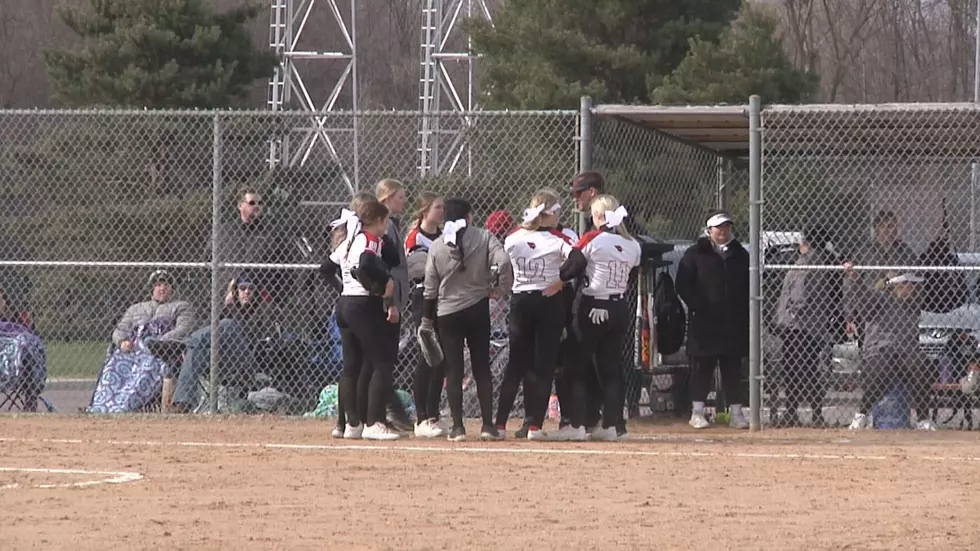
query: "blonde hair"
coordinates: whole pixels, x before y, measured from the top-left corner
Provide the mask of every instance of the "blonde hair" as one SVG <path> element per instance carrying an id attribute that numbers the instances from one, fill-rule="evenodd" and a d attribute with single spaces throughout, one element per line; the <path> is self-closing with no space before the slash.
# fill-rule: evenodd
<path id="1" fill-rule="evenodd" d="M 410 227 L 419 227 L 434 203 L 442 197 L 436 193 L 429 191 L 424 191 L 419 195 L 418 209 Z"/>
<path id="2" fill-rule="evenodd" d="M 521 227 L 528 230 L 538 230 L 541 226 L 541 218 L 546 215 L 546 211 L 560 202 L 560 200 L 557 192 L 549 188 L 545 188 L 536 192 L 532 197 L 528 208 L 534 208 L 543 205 L 544 209 L 538 216 L 529 222 L 522 222 Z"/>
<path id="3" fill-rule="evenodd" d="M 383 179 L 376 184 L 376 196 L 378 201 L 383 202 L 400 191 L 404 189 L 404 185 L 396 179 Z"/>
<path id="4" fill-rule="evenodd" d="M 615 211 L 620 205 L 619 201 L 612 195 L 606 194 L 595 196 L 590 205 L 590 210 L 593 215 L 597 215 L 605 222 L 605 211 Z M 634 239 L 622 222 L 613 229 L 619 235 L 628 239 Z"/>

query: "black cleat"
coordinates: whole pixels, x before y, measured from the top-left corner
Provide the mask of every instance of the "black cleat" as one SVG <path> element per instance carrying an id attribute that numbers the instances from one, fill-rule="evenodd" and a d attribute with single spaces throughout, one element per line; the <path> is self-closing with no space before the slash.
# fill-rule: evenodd
<path id="1" fill-rule="evenodd" d="M 525 421 L 520 428 L 515 433 L 515 439 L 526 439 L 529 429 L 529 424 Z"/>
<path id="2" fill-rule="evenodd" d="M 464 427 L 453 427 L 450 433 L 447 438 L 450 442 L 461 442 L 466 440 L 466 432 Z"/>

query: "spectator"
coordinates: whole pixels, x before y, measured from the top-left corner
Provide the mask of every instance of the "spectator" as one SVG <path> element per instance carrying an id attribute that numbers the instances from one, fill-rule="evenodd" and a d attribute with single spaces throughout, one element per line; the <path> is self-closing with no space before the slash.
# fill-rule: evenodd
<path id="1" fill-rule="evenodd" d="M 135 304 L 128 308 L 120 320 L 112 335 L 112 342 L 124 352 L 132 351 L 132 336 L 137 328 L 160 318 L 168 318 L 173 324 L 173 329 L 159 336 L 160 340 L 180 341 L 192 331 L 195 320 L 195 313 L 193 308 L 188 302 L 173 300 L 173 277 L 166 270 L 156 270 L 150 275 L 148 283 L 152 290 L 151 300 Z"/>
<path id="2" fill-rule="evenodd" d="M 825 376 L 821 364 L 821 355 L 828 343 L 831 332 L 838 320 L 839 305 L 835 298 L 836 280 L 839 274 L 823 270 L 790 270 L 785 274 L 776 306 L 776 326 L 782 339 L 782 372 L 779 378 L 783 385 L 786 395 L 786 411 L 776 424 L 783 426 L 797 426 L 799 422 L 797 409 L 801 401 L 808 400 L 812 408 L 812 424 L 816 426 L 823 425 L 822 405 L 826 390 Z M 834 257 L 826 251 L 828 242 L 825 231 L 821 228 L 813 228 L 805 233 L 799 247 L 799 253 L 793 264 L 800 266 L 828 265 L 835 263 Z"/>
<path id="3" fill-rule="evenodd" d="M 298 250 L 290 241 L 289 231 L 283 227 L 276 227 L 265 219 L 263 197 L 255 188 L 245 187 L 240 190 L 237 196 L 237 205 L 238 215 L 235 220 L 222 224 L 220 242 L 221 261 L 228 263 L 259 264 L 292 264 L 298 262 Z M 298 291 L 300 272 L 282 269 L 253 270 L 257 285 L 268 292 L 274 304 L 281 306 L 283 302 Z M 227 270 L 224 277 L 228 277 L 233 270 Z"/>
<path id="4" fill-rule="evenodd" d="M 219 323 L 219 341 L 220 381 L 224 384 L 238 386 L 249 382 L 256 371 L 255 346 L 260 340 L 276 338 L 277 332 L 267 295 L 250 274 L 244 273 L 236 279 L 230 281 Z M 210 363 L 211 325 L 196 330 L 186 341 L 187 346 L 174 397 L 173 409 L 178 412 L 186 412 L 192 410 L 199 400 L 199 380 L 207 373 Z"/>
<path id="5" fill-rule="evenodd" d="M 909 246 L 899 239 L 899 229 L 897 216 L 892 211 L 879 211 L 873 221 L 874 240 L 862 246 L 849 262 L 845 262 L 844 266 L 848 271 L 855 266 L 915 266 L 919 264 L 918 258 Z M 866 314 L 866 309 L 857 299 L 866 294 L 856 292 L 856 285 L 871 289 L 885 274 L 881 271 L 869 271 L 865 272 L 856 272 L 844 281 L 844 293 L 845 313 L 849 333 L 857 333 L 863 337 L 862 317 Z"/>
<path id="6" fill-rule="evenodd" d="M 749 254 L 734 237 L 732 220 L 726 212 L 718 212 L 707 219 L 705 234 L 694 245 L 687 249 L 678 265 L 675 288 L 688 307 L 689 323 L 686 349 L 692 365 L 691 386 L 692 413 L 689 425 L 699 430 L 710 426 L 704 415 L 705 403 L 716 366 L 719 367 L 726 396 L 730 403 L 731 415 L 730 426 L 739 429 L 749 428 L 742 409 L 744 391 L 741 379 L 741 364 L 748 354 L 749 340 Z"/>
<path id="7" fill-rule="evenodd" d="M 918 340 L 921 306 L 918 286 L 924 278 L 910 273 L 903 274 L 889 273 L 869 286 L 858 284 L 859 276 L 849 265 L 844 269 L 849 280 L 855 283 L 853 290 L 862 305 L 866 324 L 864 339 L 861 349 L 862 381 L 863 391 L 859 408 L 850 426 L 852 430 L 871 428 L 872 424 L 868 414 L 873 406 L 898 383 L 903 384 L 911 395 L 911 407 L 916 411 L 918 419 L 917 428 L 921 430 L 935 430 L 935 425 L 927 416 L 927 401 L 933 379 L 927 360 L 919 349 Z"/>

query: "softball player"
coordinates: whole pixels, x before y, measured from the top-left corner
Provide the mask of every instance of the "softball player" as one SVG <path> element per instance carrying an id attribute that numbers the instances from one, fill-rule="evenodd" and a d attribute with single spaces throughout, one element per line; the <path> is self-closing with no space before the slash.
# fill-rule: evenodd
<path id="1" fill-rule="evenodd" d="M 602 426 L 593 430 L 590 436 L 594 440 L 617 440 L 617 426 L 624 422 L 622 416 L 625 399 L 625 391 L 621 357 L 623 343 L 630 321 L 630 306 L 625 297 L 631 272 L 639 267 L 641 260 L 641 247 L 622 224 L 628 213 L 612 195 L 600 195 L 592 201 L 590 209 L 596 229 L 585 234 L 576 247 L 587 260 L 586 283 L 575 316 L 575 325 L 579 349 L 569 365 L 569 383 L 572 395 L 571 400 L 570 423 L 555 434 L 555 439 L 579 441 L 587 438 L 585 423 L 587 398 L 586 370 L 591 368 L 591 359 L 595 354 L 603 395 L 603 411 Z"/>
<path id="2" fill-rule="evenodd" d="M 344 437 L 353 439 L 396 440 L 400 435 L 385 424 L 386 407 L 392 391 L 391 380 L 396 348 L 386 341 L 393 335 L 388 324 L 398 324 L 398 310 L 393 300 L 394 286 L 388 267 L 382 259 L 382 240 L 388 221 L 388 208 L 375 200 L 360 205 L 356 217 L 349 217 L 347 237 L 331 257 L 341 268 L 343 289 L 338 305 L 337 321 L 341 334 L 344 364 L 339 391 L 347 418 Z M 366 410 L 359 407 L 357 385 L 362 369 L 372 369 L 367 396 Z M 359 411 L 366 411 L 365 420 L 360 418 Z"/>
<path id="3" fill-rule="evenodd" d="M 499 440 L 503 438 L 493 423 L 493 379 L 490 367 L 490 315 L 489 296 L 499 294 L 499 289 L 491 288 L 491 274 L 494 266 L 504 287 L 510 283 L 511 272 L 509 259 L 499 241 L 488 230 L 472 227 L 472 208 L 469 202 L 461 199 L 449 199 L 446 203 L 447 222 L 442 237 L 433 244 L 426 266 L 423 311 L 420 333 L 433 330 L 438 315 L 438 335 L 444 351 L 447 376 L 447 392 L 454 425 L 448 437 L 450 441 L 465 441 L 466 433 L 463 424 L 463 399 L 464 345 L 468 347 L 483 421 L 480 437 L 484 440 Z"/>
<path id="4" fill-rule="evenodd" d="M 549 438 L 542 428 L 559 353 L 562 332 L 566 321 L 566 299 L 560 294 L 566 282 L 572 280 L 585 270 L 587 262 L 581 251 L 574 248 L 569 238 L 556 228 L 560 206 L 558 195 L 550 190 L 542 190 L 535 194 L 525 212 L 522 225 L 505 239 L 504 248 L 510 258 L 514 278 L 511 302 L 511 318 L 509 332 L 510 356 L 501 387 L 496 420 L 498 432 L 504 431 L 521 381 L 526 373 L 532 373 L 531 388 L 525 387 L 525 409 L 530 418 L 527 438 L 531 440 L 545 440 Z"/>
<path id="5" fill-rule="evenodd" d="M 426 265 L 431 247 L 440 236 L 441 229 L 445 219 L 445 202 L 439 195 L 431 192 L 423 192 L 420 196 L 417 216 L 406 236 L 404 247 L 407 257 L 409 280 L 412 287 L 410 305 L 412 316 L 417 328 L 423 317 L 423 296 Z M 413 378 L 413 389 L 417 418 L 414 430 L 415 437 L 433 438 L 445 435 L 449 431 L 439 420 L 440 414 L 439 407 L 443 382 L 445 378 L 445 365 L 430 366 L 420 352 Z"/>

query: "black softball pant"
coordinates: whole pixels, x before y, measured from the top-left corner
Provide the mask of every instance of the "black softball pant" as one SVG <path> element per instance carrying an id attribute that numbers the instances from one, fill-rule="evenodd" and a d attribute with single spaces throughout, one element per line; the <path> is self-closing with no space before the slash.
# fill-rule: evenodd
<path id="1" fill-rule="evenodd" d="M 416 409 L 417 423 L 421 424 L 425 420 L 436 419 L 440 417 L 439 407 L 443 383 L 446 376 L 446 361 L 437 366 L 430 366 L 425 360 L 420 348 L 417 350 L 418 362 L 412 380 L 412 388 Z M 422 318 L 423 289 L 421 285 L 417 285 L 412 294 L 411 303 L 411 310 L 416 331 Z M 437 318 L 434 323 L 438 335 L 440 323 Z"/>
<path id="2" fill-rule="evenodd" d="M 500 391 L 496 422 L 498 426 L 505 425 L 512 410 L 518 389 L 525 375 L 530 374 L 531 387 L 524 387 L 524 403 L 529 425 L 540 427 L 543 423 L 551 392 L 555 369 L 558 358 L 562 331 L 565 325 L 565 300 L 559 295 L 547 297 L 538 291 L 513 294 L 511 300 L 509 335 L 509 358 Z"/>
<path id="3" fill-rule="evenodd" d="M 569 369 L 566 375 L 571 391 L 569 419 L 572 426 L 577 427 L 590 422 L 593 415 L 589 397 L 597 393 L 599 389 L 589 388 L 596 383 L 589 371 L 595 369 L 601 386 L 602 406 L 602 428 L 615 427 L 622 423 L 625 394 L 624 372 L 621 363 L 623 344 L 631 318 L 629 305 L 623 296 L 607 299 L 599 299 L 588 296 L 583 296 L 576 313 L 575 324 L 578 348 L 575 360 L 569 364 Z M 594 324 L 590 314 L 594 308 L 608 311 L 608 319 L 602 323 Z M 594 355 L 596 364 L 591 361 Z"/>
<path id="4" fill-rule="evenodd" d="M 355 426 L 364 421 L 368 426 L 385 421 L 386 406 L 392 395 L 392 372 L 396 358 L 397 344 L 393 347 L 390 341 L 397 333 L 387 321 L 381 297 L 365 296 L 340 296 L 337 320 L 341 335 L 344 366 L 339 387 L 339 396 L 342 401 L 348 424 Z M 358 394 L 358 381 L 363 370 L 370 370 L 369 387 L 365 396 Z"/>
<path id="5" fill-rule="evenodd" d="M 779 378 L 786 393 L 786 409 L 795 412 L 801 402 L 807 401 L 815 411 L 822 410 L 823 401 L 826 394 L 826 376 L 821 364 L 821 358 L 824 347 L 823 340 L 807 332 L 799 330 L 786 330 L 782 336 L 781 357 L 782 372 Z"/>
<path id="6" fill-rule="evenodd" d="M 493 391 L 493 380 L 490 368 L 490 319 L 489 298 L 484 298 L 479 302 L 464 309 L 438 318 L 439 337 L 444 351 L 447 379 L 447 393 L 454 427 L 463 427 L 463 391 L 462 387 L 464 372 L 464 345 L 469 348 L 472 372 L 477 388 L 477 393 L 484 425 L 493 425 L 492 399 Z"/>
<path id="7" fill-rule="evenodd" d="M 692 369 L 690 387 L 690 397 L 692 402 L 705 402 L 707 398 L 714 376 L 716 365 L 721 373 L 721 380 L 727 402 L 731 404 L 745 405 L 745 393 L 741 378 L 743 356 L 702 356 L 690 358 Z"/>

